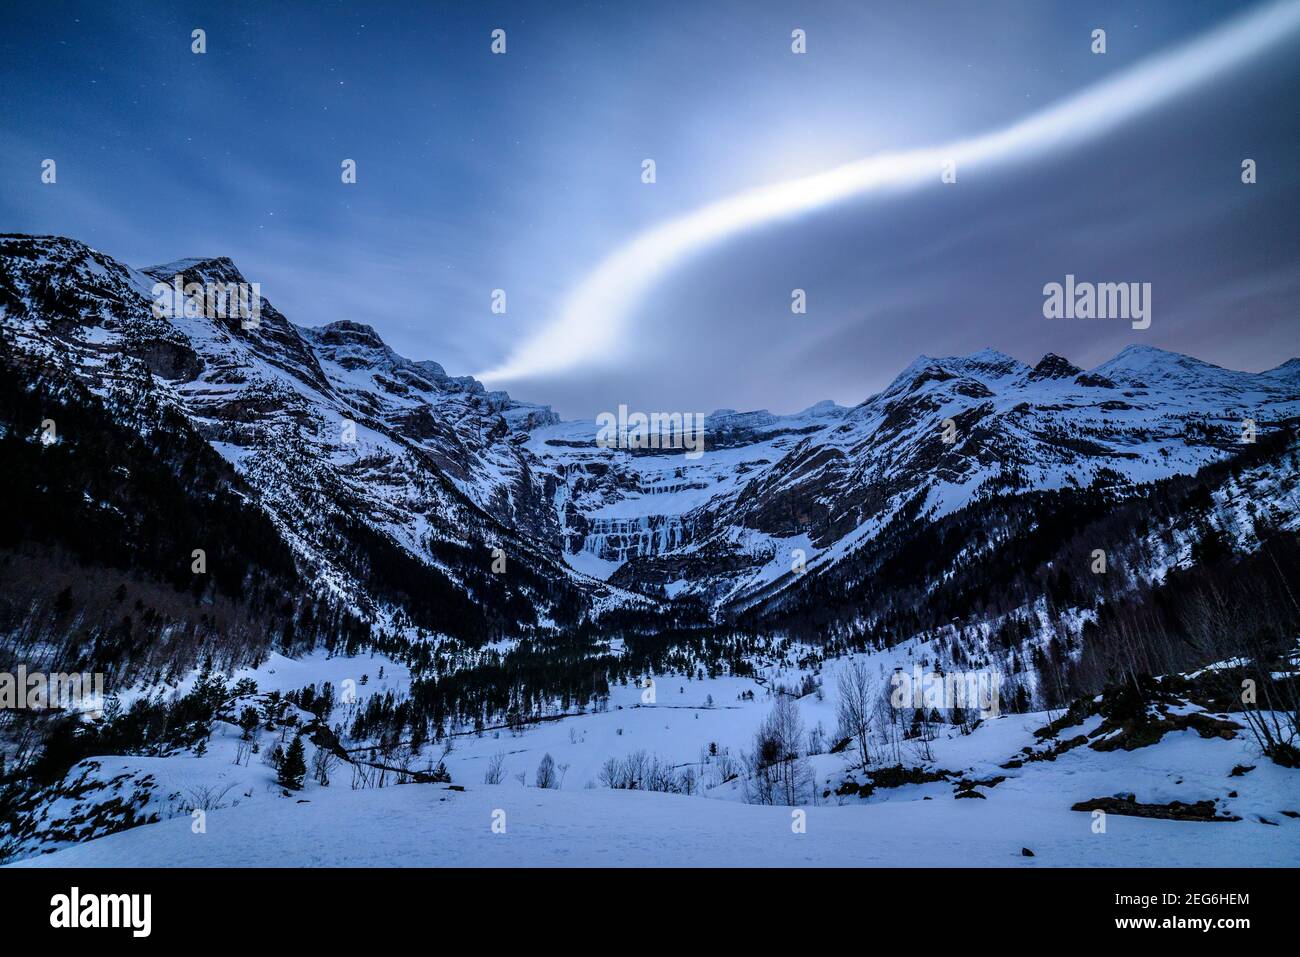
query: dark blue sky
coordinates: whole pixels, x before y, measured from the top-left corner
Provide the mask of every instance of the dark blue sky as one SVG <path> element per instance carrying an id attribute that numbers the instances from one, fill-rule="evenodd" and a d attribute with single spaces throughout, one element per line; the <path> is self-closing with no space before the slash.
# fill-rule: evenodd
<path id="1" fill-rule="evenodd" d="M 5 3 L 0 29 L 0 230 L 67 234 L 137 266 L 190 256 L 229 255 L 293 321 L 310 326 L 345 318 L 373 324 L 397 351 L 461 374 L 503 366 L 520 343 L 543 332 L 603 258 L 645 230 L 748 188 L 808 175 L 878 153 L 942 144 L 1001 128 L 1261 5 L 1191 0 L 1104 2 L 747 3 Z M 880 387 L 918 353 L 941 355 L 993 346 L 1031 362 L 1050 349 L 1092 365 L 1133 341 L 1175 349 L 1239 368 L 1266 369 L 1297 353 L 1300 37 L 1292 32 L 1263 54 L 1078 147 L 963 176 L 955 186 L 855 199 L 730 237 L 666 271 L 629 310 L 628 323 L 599 361 L 487 383 L 579 416 L 618 407 L 707 410 L 722 406 L 787 411 L 826 397 L 854 403 Z M 1098 280 L 1153 283 L 1153 327 L 1043 320 L 1041 287 L 1070 273 Z M 791 288 L 808 289 L 808 315 L 790 315 Z M 1259 184 L 1240 184 L 1241 158 L 1258 160 Z M 40 184 L 40 161 L 58 160 L 58 185 Z M 807 30 L 808 54 L 790 53 L 791 28 Z M 490 54 L 490 32 L 507 29 L 508 54 Z M 1089 52 L 1092 28 L 1108 30 L 1106 55 Z M 489 312 L 492 289 L 508 291 L 508 314 Z M 340 183 L 342 159 L 358 161 L 358 184 Z M 190 53 L 190 31 L 206 29 L 208 53 Z M 643 158 L 656 159 L 658 183 L 639 182 Z"/>

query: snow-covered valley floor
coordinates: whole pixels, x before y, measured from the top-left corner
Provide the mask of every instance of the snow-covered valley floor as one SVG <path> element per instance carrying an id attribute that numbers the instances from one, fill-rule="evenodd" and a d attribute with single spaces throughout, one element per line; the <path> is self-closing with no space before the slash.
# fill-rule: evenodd
<path id="1" fill-rule="evenodd" d="M 1002 768 L 1026 748 L 1045 749 L 1032 733 L 1058 714 L 1005 715 L 985 721 L 967 736 L 947 725 L 937 736 L 929 762 L 905 756 L 904 763 L 959 772 L 969 781 L 1004 780 L 974 788 L 983 798 L 958 799 L 951 780 L 879 788 L 868 798 L 835 794 L 851 754 L 814 754 L 815 799 L 799 809 L 745 804 L 738 781 L 718 783 L 699 753 L 713 742 L 738 754 L 771 706 L 766 686 L 740 677 L 690 681 L 667 676 L 658 681 L 656 705 L 643 705 L 636 686 L 613 688 L 610 709 L 543 722 L 517 735 L 504 730 L 458 736 L 446 762 L 454 784 L 412 784 L 352 790 L 345 764 L 326 788 L 312 782 L 286 798 L 263 761 L 234 764 L 241 730 L 218 721 L 205 755 L 97 758 L 91 776 L 106 780 L 125 774 L 131 784 L 151 775 L 160 821 L 15 862 L 15 866 L 772 866 L 1300 866 L 1300 771 L 1284 769 L 1261 757 L 1249 736 L 1203 738 L 1191 730 L 1171 732 L 1156 744 L 1131 751 L 1074 747 L 1055 759 Z M 694 763 L 707 787 L 693 796 L 596 787 L 600 764 L 639 749 L 677 766 Z M 304 674 L 338 681 L 365 668 L 361 695 L 403 688 L 407 679 L 400 666 L 388 661 L 381 680 L 374 659 L 293 662 L 275 658 L 257 674 L 261 688 L 301 686 Z M 1215 800 L 1217 813 L 1241 818 L 1232 822 L 1172 821 L 1107 814 L 1102 831 L 1092 813 L 1070 810 L 1075 802 L 1130 793 L 1142 804 Z M 798 700 L 806 726 L 834 727 L 834 684 L 828 663 L 823 700 L 811 694 Z M 535 769 L 545 753 L 566 770 L 559 790 L 533 787 Z M 186 800 L 202 789 L 223 795 L 197 824 Z M 483 784 L 484 770 L 495 754 L 503 754 L 504 783 Z M 1058 735 L 1061 741 L 1096 729 L 1096 717 Z M 279 733 L 263 731 L 269 747 Z"/>
<path id="2" fill-rule="evenodd" d="M 1278 828 L 1249 821 L 1213 824 L 1110 817 L 1106 834 L 1092 834 L 1090 814 L 1069 811 L 1062 792 L 1078 790 L 1075 779 L 1066 788 L 1016 787 L 986 800 L 897 800 L 862 806 L 807 808 L 806 834 L 792 833 L 790 808 L 755 806 L 644 792 L 524 790 L 514 785 L 470 785 L 462 794 L 438 785 L 410 785 L 373 791 L 341 791 L 300 804 L 285 799 L 210 813 L 206 834 L 192 834 L 189 817 L 137 828 L 15 865 L 72 867 L 259 866 L 841 866 L 1279 866 L 1300 864 L 1300 823 L 1285 820 Z M 494 812 L 505 811 L 505 833 L 493 833 Z M 1032 848 L 1035 858 L 1022 856 L 1021 847 Z"/>

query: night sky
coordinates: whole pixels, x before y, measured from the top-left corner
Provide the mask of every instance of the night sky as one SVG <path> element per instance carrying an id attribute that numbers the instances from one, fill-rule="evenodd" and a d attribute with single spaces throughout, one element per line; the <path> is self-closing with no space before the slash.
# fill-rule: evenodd
<path id="1" fill-rule="evenodd" d="M 798 409 L 826 397 L 852 405 L 880 388 L 918 354 L 947 355 L 994 347 L 1031 363 L 1050 350 L 1092 366 L 1133 342 L 1172 349 L 1235 368 L 1262 370 L 1300 353 L 1300 15 L 1254 39 L 1250 54 L 1207 68 L 1135 115 L 1058 145 L 1012 150 L 995 162 L 959 164 L 956 184 L 939 180 L 837 197 L 825 204 L 728 230 L 656 267 L 654 237 L 728 197 L 869 158 L 968 140 L 1006 127 L 1252 16 L 1296 14 L 1297 2 L 899 2 L 325 3 L 5 3 L 0 17 L 0 231 L 67 234 L 137 267 L 186 257 L 228 255 L 291 320 L 306 326 L 346 319 L 372 324 L 395 350 L 580 417 L 626 404 L 643 410 Z M 1152 283 L 1152 324 L 1042 318 L 1043 286 L 1070 273 L 1084 280 Z M 41 184 L 42 159 L 58 161 L 58 184 Z M 791 314 L 791 289 L 807 290 L 807 314 Z M 340 162 L 356 159 L 358 183 L 341 183 Z M 1241 183 L 1242 159 L 1257 161 L 1258 183 Z M 492 29 L 506 30 L 507 54 L 491 54 Z M 192 29 L 206 29 L 207 53 L 191 53 Z M 806 30 L 807 53 L 790 52 L 793 28 Z M 1091 32 L 1106 29 L 1107 53 L 1091 53 Z M 610 280 L 603 297 L 583 297 L 596 277 Z M 496 288 L 507 291 L 506 315 L 490 311 Z M 655 160 L 657 182 L 641 183 L 643 159 Z"/>

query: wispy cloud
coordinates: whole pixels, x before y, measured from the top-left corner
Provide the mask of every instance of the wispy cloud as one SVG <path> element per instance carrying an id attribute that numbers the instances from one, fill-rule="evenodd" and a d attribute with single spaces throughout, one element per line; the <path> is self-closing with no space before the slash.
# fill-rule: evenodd
<path id="1" fill-rule="evenodd" d="M 1027 162 L 1104 134 L 1187 93 L 1290 39 L 1300 30 L 1300 1 L 1285 0 L 1243 15 L 1175 49 L 1153 57 L 1056 104 L 998 130 L 938 146 L 880 154 L 820 173 L 745 191 L 667 221 L 635 235 L 598 264 L 566 297 L 555 319 L 526 339 L 503 363 L 475 375 L 494 384 L 609 363 L 633 309 L 669 271 L 693 255 L 758 226 L 797 216 L 855 198 L 936 183 L 944 164 L 952 160 L 962 175 L 972 168 Z"/>

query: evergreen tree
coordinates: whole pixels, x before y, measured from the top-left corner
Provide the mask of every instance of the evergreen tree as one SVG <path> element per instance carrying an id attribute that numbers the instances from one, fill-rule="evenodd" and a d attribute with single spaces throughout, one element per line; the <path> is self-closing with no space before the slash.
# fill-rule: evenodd
<path id="1" fill-rule="evenodd" d="M 961 705 L 955 703 L 950 712 L 950 720 L 951 724 L 959 726 L 964 725 L 966 720 L 965 712 Z"/>
<path id="2" fill-rule="evenodd" d="M 251 740 L 252 732 L 257 728 L 260 719 L 255 709 L 251 707 L 246 706 L 240 718 L 239 725 L 243 732 L 243 740 Z"/>
<path id="3" fill-rule="evenodd" d="M 104 721 L 110 724 L 117 720 L 123 714 L 123 707 L 120 700 L 117 695 L 113 694 L 108 697 L 103 712 Z"/>
<path id="4" fill-rule="evenodd" d="M 536 786 L 542 789 L 553 788 L 557 786 L 554 760 L 550 754 L 546 753 L 539 764 L 536 774 Z"/>
<path id="5" fill-rule="evenodd" d="M 286 753 L 283 761 L 280 766 L 277 781 L 283 788 L 290 790 L 301 790 L 307 770 L 305 759 L 305 750 L 300 736 L 295 736 Z"/>

